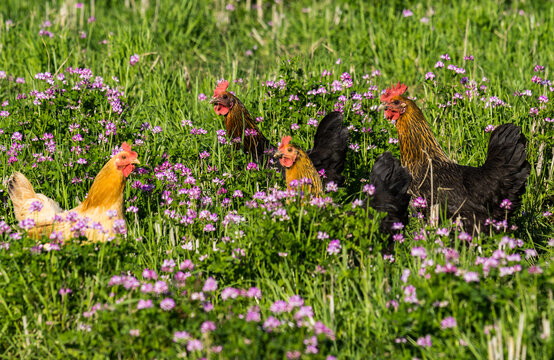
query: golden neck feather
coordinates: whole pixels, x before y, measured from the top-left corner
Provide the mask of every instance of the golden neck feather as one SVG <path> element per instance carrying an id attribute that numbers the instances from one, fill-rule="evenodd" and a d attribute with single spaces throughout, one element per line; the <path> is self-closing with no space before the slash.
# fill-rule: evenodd
<path id="1" fill-rule="evenodd" d="M 410 100 L 406 99 L 407 107 L 405 113 L 400 116 L 396 123 L 398 134 L 402 165 L 408 167 L 412 173 L 418 168 L 423 167 L 427 167 L 429 159 L 445 162 L 450 162 L 450 161 L 438 143 L 429 126 L 421 110 Z"/>
<path id="2" fill-rule="evenodd" d="M 259 132 L 257 127 L 251 116 L 246 108 L 240 101 L 241 100 L 236 99 L 235 105 L 231 109 L 225 119 L 225 124 L 228 136 L 232 138 L 241 137 L 243 136 L 244 129 L 255 129 Z"/>
<path id="3" fill-rule="evenodd" d="M 117 157 L 113 157 L 104 166 L 95 178 L 85 201 L 81 205 L 82 209 L 84 210 L 95 207 L 102 207 L 111 208 L 115 203 L 122 206 L 123 198 L 123 192 L 126 180 L 122 172 L 116 168 L 115 161 Z M 117 215 L 122 216 L 122 214 Z"/>
<path id="4" fill-rule="evenodd" d="M 313 165 L 309 157 L 304 151 L 299 149 L 296 160 L 291 167 L 286 169 L 286 176 L 287 188 L 291 189 L 288 184 L 293 180 L 297 180 L 299 181 L 304 178 L 307 178 L 311 180 L 312 184 L 302 186 L 302 190 L 306 193 L 310 193 L 314 196 L 320 196 L 323 190 L 322 182 L 319 174 Z"/>

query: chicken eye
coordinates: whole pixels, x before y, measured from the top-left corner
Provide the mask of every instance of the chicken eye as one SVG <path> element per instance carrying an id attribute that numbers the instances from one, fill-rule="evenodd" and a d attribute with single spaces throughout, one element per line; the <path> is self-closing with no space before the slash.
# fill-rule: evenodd
<path id="1" fill-rule="evenodd" d="M 293 149 L 289 148 L 287 150 L 289 153 L 293 151 L 291 150 Z"/>
<path id="2" fill-rule="evenodd" d="M 396 105 L 399 105 L 400 101 L 398 100 L 394 100 L 394 102 L 392 102 Z"/>
<path id="3" fill-rule="evenodd" d="M 223 94 L 223 98 L 226 99 L 229 97 L 225 94 L 224 96 Z"/>
<path id="4" fill-rule="evenodd" d="M 121 157 L 124 161 L 127 157 L 126 155 L 122 155 Z"/>

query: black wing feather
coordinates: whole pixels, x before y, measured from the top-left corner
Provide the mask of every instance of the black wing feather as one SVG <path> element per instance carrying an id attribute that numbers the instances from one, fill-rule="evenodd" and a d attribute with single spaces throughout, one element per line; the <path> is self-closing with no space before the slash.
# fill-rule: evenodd
<path id="1" fill-rule="evenodd" d="M 400 161 L 392 156 L 391 152 L 384 152 L 377 160 L 374 165 L 370 174 L 370 183 L 375 186 L 375 192 L 369 201 L 369 206 L 380 212 L 387 212 L 386 216 L 381 222 L 380 227 L 380 231 L 384 233 L 392 233 L 392 224 L 400 222 L 406 225 L 409 220 L 408 208 L 411 196 L 407 192 L 411 182 L 411 176 L 407 170 L 401 166 Z"/>

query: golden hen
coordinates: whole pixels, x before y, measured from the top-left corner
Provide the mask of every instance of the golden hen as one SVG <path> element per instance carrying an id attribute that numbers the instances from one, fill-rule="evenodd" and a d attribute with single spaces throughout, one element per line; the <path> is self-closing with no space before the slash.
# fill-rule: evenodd
<path id="1" fill-rule="evenodd" d="M 299 147 L 291 143 L 292 138 L 289 136 L 284 136 L 282 139 L 277 152 L 273 155 L 280 160 L 279 161 L 285 170 L 285 175 L 287 187 L 290 191 L 293 187 L 293 181 L 297 181 L 301 189 L 304 193 L 308 193 L 314 196 L 319 196 L 323 190 L 321 178 L 314 166 L 307 153 Z"/>
<path id="2" fill-rule="evenodd" d="M 108 161 L 96 176 L 85 200 L 72 210 L 65 211 L 53 200 L 41 194 L 36 194 L 29 180 L 22 174 L 17 171 L 8 179 L 7 189 L 14 206 L 15 218 L 26 225 L 29 235 L 36 238 L 56 232 L 66 241 L 79 235 L 84 236 L 91 242 L 104 241 L 114 237 L 118 233 L 123 233 L 126 228 L 123 212 L 123 191 L 127 178 L 134 169 L 134 164 L 140 164 L 136 152 L 132 151 L 130 145 L 123 143 L 122 150 Z"/>

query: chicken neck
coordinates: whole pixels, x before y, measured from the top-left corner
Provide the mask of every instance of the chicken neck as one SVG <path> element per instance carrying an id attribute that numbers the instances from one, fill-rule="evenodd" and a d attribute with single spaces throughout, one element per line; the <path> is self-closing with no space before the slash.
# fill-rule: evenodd
<path id="1" fill-rule="evenodd" d="M 429 164 L 429 160 L 441 162 L 451 162 L 438 143 L 431 130 L 429 125 L 420 109 L 412 102 L 396 122 L 402 165 L 408 168 L 411 174 L 417 173 L 420 169 L 427 169 Z"/>

